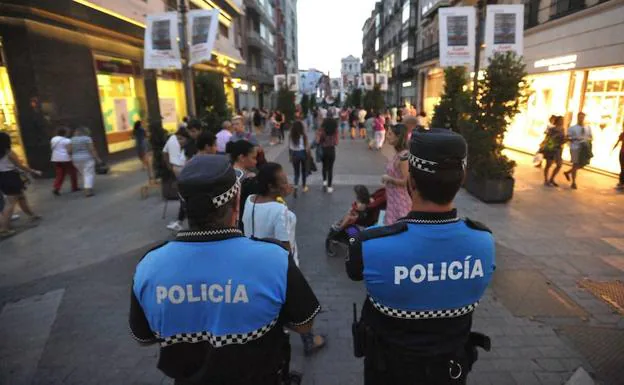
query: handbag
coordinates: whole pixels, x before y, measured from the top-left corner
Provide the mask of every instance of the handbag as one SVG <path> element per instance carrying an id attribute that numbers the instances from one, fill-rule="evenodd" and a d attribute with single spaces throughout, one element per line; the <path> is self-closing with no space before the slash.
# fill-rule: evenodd
<path id="1" fill-rule="evenodd" d="M 100 175 L 104 175 L 109 173 L 110 167 L 104 162 L 98 162 L 95 167 L 95 170 L 96 174 Z"/>

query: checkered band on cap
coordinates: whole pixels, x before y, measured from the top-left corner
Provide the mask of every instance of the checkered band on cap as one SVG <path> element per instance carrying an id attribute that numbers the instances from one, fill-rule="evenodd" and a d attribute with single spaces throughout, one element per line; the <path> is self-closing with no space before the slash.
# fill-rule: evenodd
<path id="1" fill-rule="evenodd" d="M 409 156 L 409 162 L 411 166 L 421 171 L 429 173 L 434 174 L 436 173 L 435 166 L 439 163 L 436 162 L 420 158 L 410 153 Z"/>
<path id="2" fill-rule="evenodd" d="M 478 302 L 460 308 L 439 310 L 415 311 L 408 311 L 391 308 L 381 304 L 369 296 L 371 302 L 375 308 L 383 314 L 394 318 L 407 319 L 425 319 L 448 318 L 453 318 L 465 315 L 472 312 L 478 306 Z"/>
<path id="3" fill-rule="evenodd" d="M 218 208 L 225 205 L 226 204 L 230 201 L 237 195 L 239 191 L 241 186 L 239 181 L 237 179 L 237 182 L 227 191 L 220 195 L 212 199 L 212 201 L 215 207 Z"/>
<path id="4" fill-rule="evenodd" d="M 244 344 L 257 339 L 268 333 L 276 324 L 278 319 L 276 318 L 269 324 L 251 332 L 240 334 L 229 334 L 220 336 L 214 335 L 209 332 L 185 333 L 177 334 L 166 338 L 161 342 L 161 346 L 164 347 L 170 346 L 179 343 L 190 343 L 209 342 L 213 347 L 217 348 L 229 345 L 238 344 Z"/>

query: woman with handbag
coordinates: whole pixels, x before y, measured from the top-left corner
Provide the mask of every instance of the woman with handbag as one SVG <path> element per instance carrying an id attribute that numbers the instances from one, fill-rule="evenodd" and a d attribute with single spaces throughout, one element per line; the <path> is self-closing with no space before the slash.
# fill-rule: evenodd
<path id="1" fill-rule="evenodd" d="M 91 138 L 89 129 L 85 127 L 80 127 L 76 129 L 74 134 L 68 147 L 68 150 L 72 157 L 72 162 L 83 178 L 83 189 L 84 187 L 86 197 L 91 197 L 94 195 L 93 191 L 93 187 L 95 175 L 95 169 L 96 163 L 102 163 L 95 149 L 93 142 Z"/>
<path id="2" fill-rule="evenodd" d="M 307 160 L 310 155 L 310 149 L 308 140 L 303 123 L 298 120 L 294 122 L 291 132 L 290 133 L 289 144 L 290 160 L 293 165 L 294 171 L 294 197 L 297 197 L 298 188 L 300 177 L 302 181 L 303 191 L 306 194 L 309 190 L 307 184 L 307 177 L 306 166 Z"/>
<path id="3" fill-rule="evenodd" d="M 19 205 L 22 211 L 30 217 L 32 221 L 37 221 L 42 218 L 32 211 L 24 194 L 25 186 L 21 176 L 18 170 L 33 174 L 40 176 L 41 172 L 33 169 L 22 163 L 14 151 L 11 150 L 11 140 L 9 135 L 4 132 L 0 132 L 0 195 L 4 194 L 6 197 L 6 201 L 0 217 L 0 238 L 12 235 L 16 232 L 9 227 L 15 206 Z"/>

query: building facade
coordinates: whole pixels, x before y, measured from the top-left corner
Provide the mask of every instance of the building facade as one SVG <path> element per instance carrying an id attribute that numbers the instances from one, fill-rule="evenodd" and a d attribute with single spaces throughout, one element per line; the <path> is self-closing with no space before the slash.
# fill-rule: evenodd
<path id="1" fill-rule="evenodd" d="M 265 108 L 272 109 L 273 89 L 273 79 L 276 69 L 275 65 L 277 57 L 276 49 L 277 43 L 277 10 L 269 0 L 244 0 L 245 14 L 241 19 L 241 40 L 240 49 L 246 64 L 239 66 L 235 72 L 236 104 L 237 109 Z"/>
<path id="2" fill-rule="evenodd" d="M 376 3 L 369 19 L 367 19 L 363 27 L 363 54 L 362 73 L 372 72 L 387 74 L 389 79 L 388 90 L 386 94 L 386 104 L 391 105 L 415 104 L 417 84 L 416 72 L 414 68 L 415 62 L 416 40 L 418 25 L 416 17 L 418 4 L 418 0 L 383 0 Z"/>
<path id="3" fill-rule="evenodd" d="M 341 74 L 343 87 L 345 92 L 349 93 L 360 86 L 361 72 L 361 64 L 360 59 L 350 55 L 348 57 L 341 59 Z"/>
<path id="4" fill-rule="evenodd" d="M 298 67 L 297 4 L 296 0 L 244 0 L 245 10 L 245 16 L 241 18 L 241 51 L 246 64 L 237 68 L 235 81 L 236 93 L 236 108 L 241 109 L 261 108 L 272 109 L 276 106 L 276 96 L 273 79 L 275 74 L 298 73 Z"/>
<path id="5" fill-rule="evenodd" d="M 11 135 L 15 150 L 34 168 L 51 172 L 49 140 L 58 126 L 85 126 L 91 129 L 96 148 L 102 157 L 133 148 L 134 143 L 130 133 L 134 120 L 154 121 L 161 120 L 166 129 L 173 130 L 187 113 L 183 87 L 179 71 L 157 71 L 143 69 L 143 45 L 145 15 L 175 9 L 176 0 L 55 0 L 4 0 L 0 5 L 0 128 Z M 231 81 L 231 72 L 242 60 L 235 45 L 236 28 L 234 21 L 243 12 L 239 0 L 210 1 L 220 8 L 219 25 L 220 35 L 216 43 L 212 61 L 194 66 L 194 71 L 206 71 L 216 74 L 223 80 L 229 100 L 233 104 L 233 90 L 227 86 Z M 202 0 L 191 0 L 191 8 L 212 8 L 210 4 Z"/>
<path id="6" fill-rule="evenodd" d="M 505 144 L 509 147 L 533 153 L 539 146 L 550 115 L 563 115 L 567 126 L 575 124 L 577 112 L 586 112 L 586 120 L 592 129 L 594 157 L 590 164 L 593 168 L 615 173 L 620 172 L 618 155 L 612 148 L 622 130 L 624 122 L 624 0 L 599 1 L 595 0 L 566 1 L 562 0 L 530 0 L 525 5 L 525 17 L 524 56 L 531 88 L 528 104 L 514 121 L 506 137 Z M 569 153 L 564 150 L 564 159 L 569 160 Z"/>

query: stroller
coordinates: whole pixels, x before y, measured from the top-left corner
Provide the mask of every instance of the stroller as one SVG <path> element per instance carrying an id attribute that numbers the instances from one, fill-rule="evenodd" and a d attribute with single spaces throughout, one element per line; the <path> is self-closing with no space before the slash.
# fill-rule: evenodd
<path id="1" fill-rule="evenodd" d="M 371 195 L 371 201 L 366 210 L 366 214 L 363 218 L 359 218 L 353 223 L 348 225 L 345 229 L 338 231 L 331 227 L 325 242 L 325 249 L 328 257 L 335 257 L 337 252 L 338 245 L 348 246 L 349 242 L 349 238 L 355 236 L 365 228 L 375 225 L 379 219 L 380 212 L 386 209 L 386 193 L 385 188 L 380 188 Z"/>

